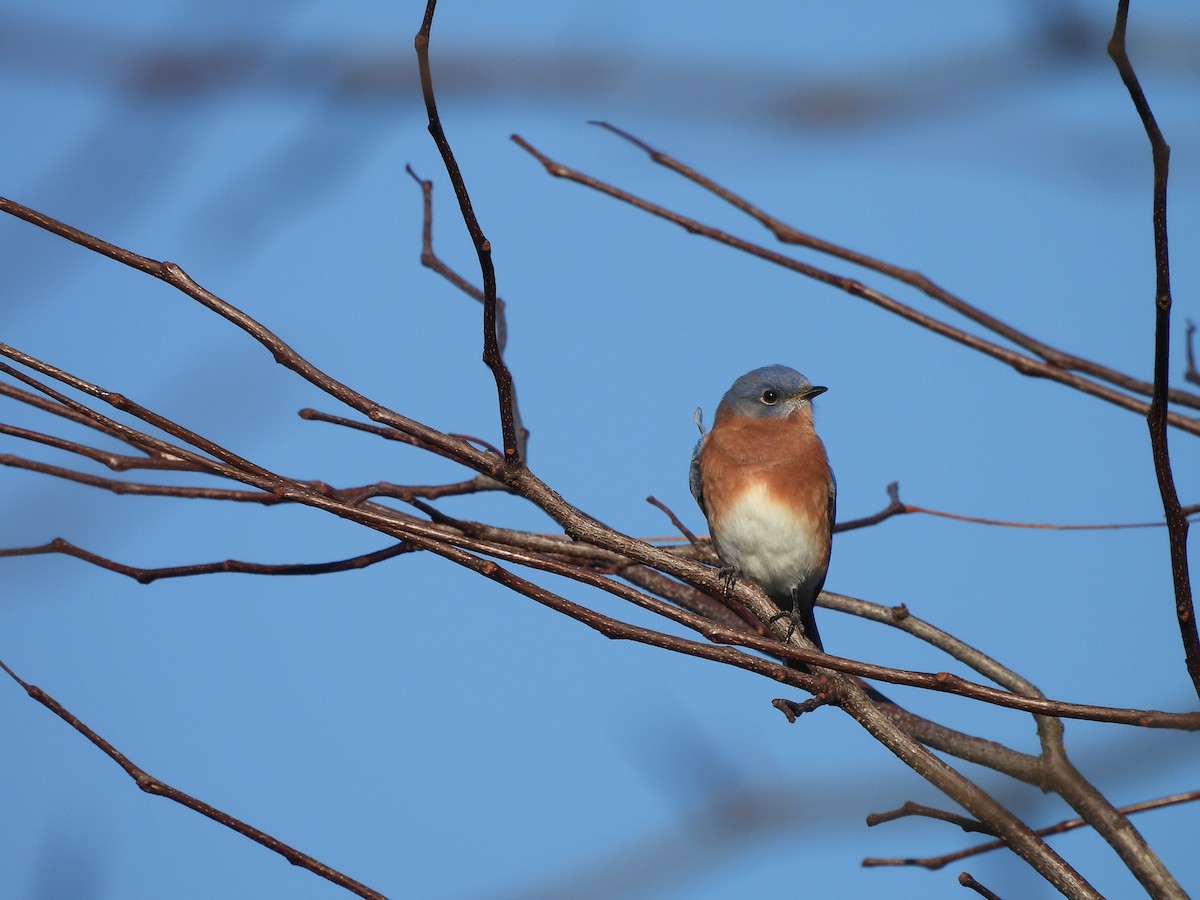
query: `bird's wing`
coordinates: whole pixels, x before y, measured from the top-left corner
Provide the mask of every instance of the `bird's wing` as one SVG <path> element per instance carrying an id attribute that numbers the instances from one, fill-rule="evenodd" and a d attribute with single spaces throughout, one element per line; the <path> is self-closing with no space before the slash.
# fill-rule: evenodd
<path id="1" fill-rule="evenodd" d="M 836 479 L 831 469 L 829 475 L 828 519 L 831 532 L 836 520 L 836 502 L 837 488 Z"/>
<path id="2" fill-rule="evenodd" d="M 707 516 L 703 493 L 703 488 L 700 469 L 700 463 L 704 444 L 708 435 L 703 435 L 696 443 L 691 460 L 689 475 L 689 485 L 691 492 L 702 512 Z"/>

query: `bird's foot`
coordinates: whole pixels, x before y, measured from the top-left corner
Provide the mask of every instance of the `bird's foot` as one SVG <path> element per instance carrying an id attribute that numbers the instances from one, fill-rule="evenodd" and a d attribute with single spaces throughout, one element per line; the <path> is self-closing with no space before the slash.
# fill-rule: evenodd
<path id="1" fill-rule="evenodd" d="M 723 579 L 723 598 L 727 604 L 731 601 L 733 590 L 740 575 L 740 570 L 735 566 L 722 566 L 718 571 L 718 575 Z"/>
<path id="2" fill-rule="evenodd" d="M 786 634 L 782 640 L 783 644 L 789 642 L 792 636 L 799 626 L 801 633 L 805 633 L 798 610 L 794 609 L 788 611 L 783 611 L 771 616 L 768 622 L 768 626 L 774 625 L 774 623 L 782 619 L 787 619 L 789 623 L 788 629 Z"/>
<path id="3" fill-rule="evenodd" d="M 769 626 L 782 619 L 787 619 L 789 623 L 787 632 L 783 639 L 784 644 L 789 642 L 797 630 L 819 650 L 824 652 L 822 642 L 817 629 L 811 605 L 806 605 L 797 597 L 793 595 L 791 609 L 782 611 L 772 616 L 768 621 Z"/>

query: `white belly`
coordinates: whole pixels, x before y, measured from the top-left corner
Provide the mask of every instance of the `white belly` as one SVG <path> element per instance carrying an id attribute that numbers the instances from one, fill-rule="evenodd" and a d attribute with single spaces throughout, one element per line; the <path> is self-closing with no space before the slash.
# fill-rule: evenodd
<path id="1" fill-rule="evenodd" d="M 722 518 L 712 535 L 715 547 L 723 563 L 737 568 L 741 574 L 757 583 L 773 598 L 787 597 L 793 589 L 810 580 L 824 562 L 823 548 L 817 546 L 808 517 L 795 517 L 788 508 L 774 500 L 763 488 L 753 488 L 746 491 Z"/>

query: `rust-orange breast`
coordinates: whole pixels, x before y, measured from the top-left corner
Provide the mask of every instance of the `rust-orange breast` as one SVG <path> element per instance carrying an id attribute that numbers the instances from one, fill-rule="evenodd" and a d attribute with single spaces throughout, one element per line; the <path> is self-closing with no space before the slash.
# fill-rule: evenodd
<path id="1" fill-rule="evenodd" d="M 724 563 L 736 567 L 774 596 L 784 596 L 801 584 L 823 580 L 829 559 L 830 520 L 829 509 L 830 474 L 824 447 L 812 428 L 811 411 L 799 409 L 785 418 L 753 418 L 742 416 L 719 416 L 704 443 L 701 460 L 701 477 L 704 501 L 714 543 Z"/>

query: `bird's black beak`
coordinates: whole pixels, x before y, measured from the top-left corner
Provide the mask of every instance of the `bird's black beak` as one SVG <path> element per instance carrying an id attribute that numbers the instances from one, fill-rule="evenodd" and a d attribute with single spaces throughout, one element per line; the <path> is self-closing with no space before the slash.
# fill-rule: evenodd
<path id="1" fill-rule="evenodd" d="M 821 394 L 826 392 L 829 389 L 825 386 L 813 385 L 799 395 L 802 400 L 810 400 Z"/>

